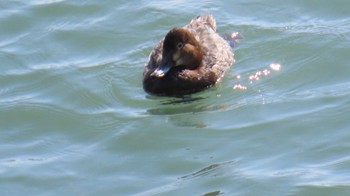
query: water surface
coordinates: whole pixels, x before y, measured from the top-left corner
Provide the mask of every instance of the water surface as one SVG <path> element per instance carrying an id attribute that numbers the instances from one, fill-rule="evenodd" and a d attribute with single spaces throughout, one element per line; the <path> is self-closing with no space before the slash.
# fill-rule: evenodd
<path id="1" fill-rule="evenodd" d="M 27 1 L 4 1 L 0 2 L 0 188 L 0 195 L 212 195 L 350 195 L 350 136 L 349 132 L 350 94 L 350 69 L 349 65 L 350 35 L 350 25 L 349 2 L 344 0 L 279 1 L 275 0 L 199 1 L 104 1 L 31 0 Z M 217 18 L 218 31 L 223 35 L 238 31 L 243 38 L 234 48 L 236 63 L 227 73 L 220 85 L 182 100 L 175 98 L 154 97 L 146 94 L 142 88 L 142 72 L 150 51 L 171 27 L 186 25 L 195 15 L 211 13 Z"/>

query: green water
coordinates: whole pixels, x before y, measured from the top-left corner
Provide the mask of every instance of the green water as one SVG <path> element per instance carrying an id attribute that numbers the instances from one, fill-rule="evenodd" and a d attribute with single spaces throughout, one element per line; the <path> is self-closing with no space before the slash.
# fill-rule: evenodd
<path id="1" fill-rule="evenodd" d="M 350 195 L 350 67 L 349 63 L 350 39 L 350 1 L 300 0 L 279 1 L 275 0 L 199 1 L 89 1 L 41 0 L 19 1 L 0 1 L 0 195 L 242 195 Z M 147 95 L 142 88 L 142 77 L 143 67 L 153 47 L 172 27 L 185 25 L 197 14 L 212 13 L 217 20 L 218 30 L 222 35 L 238 31 L 243 38 L 234 48 L 236 63 L 228 72 L 220 85 L 182 100 Z M 280 65 L 280 69 L 273 69 L 275 65 Z"/>

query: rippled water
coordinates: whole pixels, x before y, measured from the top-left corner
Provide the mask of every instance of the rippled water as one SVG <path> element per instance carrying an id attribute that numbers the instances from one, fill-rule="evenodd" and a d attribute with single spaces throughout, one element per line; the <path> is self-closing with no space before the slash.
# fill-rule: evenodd
<path id="1" fill-rule="evenodd" d="M 15 0 L 0 2 L 0 195 L 252 195 L 350 195 L 350 135 L 349 131 L 350 95 L 350 68 L 349 62 L 350 40 L 350 24 L 349 1 L 303 0 L 283 1 L 272 0 L 204 1 L 116 1 Z M 158 41 L 171 27 L 184 25 L 197 15 L 211 12 L 217 20 L 218 30 L 222 35 L 238 31 L 243 38 L 234 48 L 236 63 L 228 72 L 220 85 L 184 99 L 148 96 L 142 89 L 142 72 L 149 53 Z"/>

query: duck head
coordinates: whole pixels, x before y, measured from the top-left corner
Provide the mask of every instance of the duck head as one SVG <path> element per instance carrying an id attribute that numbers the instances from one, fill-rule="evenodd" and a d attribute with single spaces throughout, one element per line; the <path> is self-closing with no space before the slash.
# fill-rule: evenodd
<path id="1" fill-rule="evenodd" d="M 200 45 L 191 32 L 183 28 L 175 28 L 170 30 L 165 37 L 163 44 L 162 60 L 160 64 L 153 72 L 150 76 L 163 77 L 174 67 L 180 66 L 186 69 L 195 69 L 200 66 L 203 58 L 203 53 Z"/>

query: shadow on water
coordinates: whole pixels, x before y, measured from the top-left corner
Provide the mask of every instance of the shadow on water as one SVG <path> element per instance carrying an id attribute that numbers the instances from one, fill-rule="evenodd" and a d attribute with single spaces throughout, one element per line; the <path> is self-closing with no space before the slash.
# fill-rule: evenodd
<path id="1" fill-rule="evenodd" d="M 208 106 L 207 106 L 201 102 L 205 100 L 209 97 L 205 97 L 201 96 L 197 97 L 193 95 L 186 95 L 188 96 L 170 98 L 158 97 L 149 96 L 148 98 L 150 99 L 159 100 L 159 105 L 153 108 L 147 109 L 147 113 L 151 115 L 170 115 L 179 114 L 192 113 L 196 113 L 208 110 Z"/>
<path id="2" fill-rule="evenodd" d="M 169 100 L 162 103 L 162 105 L 171 105 L 185 103 L 183 104 L 189 103 L 196 102 L 194 101 L 205 99 L 204 97 L 199 97 L 183 96 L 185 97 L 180 97 L 177 99 Z"/>
<path id="3" fill-rule="evenodd" d="M 144 112 L 145 115 L 154 116 L 162 116 L 166 118 L 167 122 L 179 127 L 205 128 L 209 126 L 210 121 L 208 121 L 208 114 L 212 114 L 216 113 L 220 111 L 226 110 L 237 104 L 236 102 L 237 94 L 233 95 L 230 93 L 233 91 L 218 91 L 216 86 L 212 88 L 196 94 L 193 94 L 182 97 L 167 97 L 147 96 L 146 99 L 150 100 L 149 104 Z"/>
<path id="4" fill-rule="evenodd" d="M 148 97 L 151 99 L 159 100 L 158 105 L 152 108 L 148 109 L 146 113 L 149 115 L 158 115 L 162 116 L 164 115 L 168 116 L 168 120 L 173 124 L 180 127 L 193 127 L 200 128 L 207 127 L 207 125 L 203 119 L 198 115 L 192 115 L 198 113 L 210 111 L 217 110 L 217 108 L 209 103 L 207 102 L 210 101 L 209 96 L 188 95 L 183 97 L 174 98 L 154 97 Z"/>

